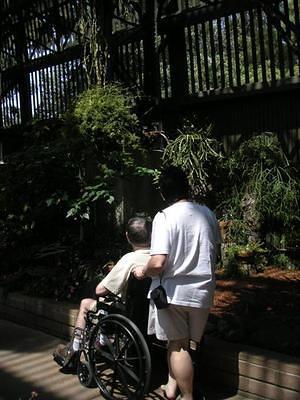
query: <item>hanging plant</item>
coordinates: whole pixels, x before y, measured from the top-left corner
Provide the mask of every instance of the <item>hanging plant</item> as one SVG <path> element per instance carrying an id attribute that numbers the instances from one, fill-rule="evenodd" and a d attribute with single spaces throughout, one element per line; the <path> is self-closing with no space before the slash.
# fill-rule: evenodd
<path id="1" fill-rule="evenodd" d="M 92 2 L 81 2 L 79 8 L 80 16 L 76 25 L 76 30 L 79 32 L 82 43 L 83 51 L 83 62 L 85 73 L 86 71 L 87 86 L 91 87 L 94 85 L 99 85 L 104 86 L 106 83 L 106 76 L 108 57 L 108 47 L 106 39 L 102 29 L 97 20 L 97 12 L 95 3 L 91 1 Z"/>
<path id="2" fill-rule="evenodd" d="M 179 135 L 173 140 L 168 142 L 165 148 L 162 159 L 164 165 L 172 165 L 180 167 L 185 171 L 188 177 L 192 192 L 193 197 L 200 199 L 205 198 L 211 189 L 211 181 L 210 179 L 215 168 L 215 164 L 221 160 L 222 156 L 218 148 L 219 146 L 217 141 L 211 137 L 212 125 L 204 126 L 206 127 L 197 128 L 192 125 L 184 127 L 182 131 L 179 131 Z"/>
<path id="3" fill-rule="evenodd" d="M 145 153 L 138 134 L 138 120 L 132 109 L 134 102 L 132 96 L 123 88 L 119 85 L 107 85 L 103 87 L 94 87 L 81 94 L 74 108 L 74 115 L 79 132 L 84 142 L 81 173 L 80 179 L 82 188 L 80 196 L 73 204 L 69 211 L 68 216 L 83 218 L 89 215 L 90 206 L 100 199 L 110 205 L 114 202 L 116 179 L 144 174 L 143 162 Z M 140 161 L 139 163 L 136 158 L 137 154 Z"/>

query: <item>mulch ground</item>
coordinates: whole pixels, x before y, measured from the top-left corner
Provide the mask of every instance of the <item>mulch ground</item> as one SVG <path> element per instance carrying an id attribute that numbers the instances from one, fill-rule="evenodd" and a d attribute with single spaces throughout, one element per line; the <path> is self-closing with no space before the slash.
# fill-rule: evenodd
<path id="1" fill-rule="evenodd" d="M 225 279 L 221 271 L 217 273 L 217 286 L 214 307 L 208 323 L 207 331 L 212 335 L 230 341 L 243 343 L 300 357 L 300 270 L 292 271 L 269 267 L 265 271 L 252 276 L 234 279 Z"/>

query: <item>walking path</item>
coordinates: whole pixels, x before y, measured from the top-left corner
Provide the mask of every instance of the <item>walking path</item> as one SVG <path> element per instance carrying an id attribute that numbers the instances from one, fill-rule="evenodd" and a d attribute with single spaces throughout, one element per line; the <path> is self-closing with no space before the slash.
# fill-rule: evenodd
<path id="1" fill-rule="evenodd" d="M 57 344 L 62 340 L 49 335 L 11 322 L 0 319 L 0 400 L 27 400 L 31 399 L 40 400 L 81 400 L 104 399 L 99 394 L 98 389 L 89 389 L 80 385 L 76 375 L 63 374 L 56 363 L 52 360 L 52 353 Z M 162 400 L 161 392 L 158 388 L 163 383 L 159 380 L 164 378 L 160 371 L 155 371 L 157 375 L 154 385 L 154 389 L 147 395 L 147 400 Z M 207 400 L 248 400 L 244 397 L 239 395 L 229 397 L 210 388 L 208 392 Z M 33 393 L 32 392 L 38 393 L 36 397 Z"/>

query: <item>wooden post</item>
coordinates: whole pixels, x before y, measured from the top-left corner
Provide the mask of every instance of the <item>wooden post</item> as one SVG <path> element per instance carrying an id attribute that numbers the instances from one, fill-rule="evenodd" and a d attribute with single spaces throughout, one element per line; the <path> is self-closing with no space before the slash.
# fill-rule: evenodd
<path id="1" fill-rule="evenodd" d="M 167 38 L 169 53 L 170 71 L 171 79 L 171 83 L 172 97 L 177 98 L 188 94 L 188 82 L 187 63 L 186 44 L 184 28 L 181 26 L 175 29 L 171 28 L 167 33 Z"/>
<path id="2" fill-rule="evenodd" d="M 0 70 L 0 129 L 3 128 L 3 124 L 2 107 L 2 100 L 1 102 L 2 96 L 2 84 L 3 86 L 2 78 L 2 74 Z"/>
<path id="3" fill-rule="evenodd" d="M 158 8 L 156 0 L 148 0 L 145 3 L 145 12 L 143 18 L 143 23 L 145 27 L 144 44 L 144 90 L 145 94 L 153 99 L 155 104 L 157 104 L 161 96 L 160 91 L 160 86 L 159 63 L 157 45 L 157 12 Z"/>
<path id="4" fill-rule="evenodd" d="M 15 36 L 16 52 L 16 56 L 21 67 L 17 78 L 17 82 L 19 83 L 20 105 L 21 116 L 21 120 L 23 124 L 29 122 L 32 118 L 31 93 L 29 74 L 25 72 L 25 66 L 28 61 L 26 42 L 26 36 L 23 18 L 23 14 L 21 9 L 18 14 L 19 21 L 16 25 Z"/>

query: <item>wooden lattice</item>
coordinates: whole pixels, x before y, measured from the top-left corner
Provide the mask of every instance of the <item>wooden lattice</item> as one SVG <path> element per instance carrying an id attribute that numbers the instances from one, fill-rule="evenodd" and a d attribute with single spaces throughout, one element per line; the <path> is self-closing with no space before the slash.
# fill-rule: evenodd
<path id="1" fill-rule="evenodd" d="M 198 100 L 225 95 L 235 95 L 272 88 L 276 89 L 291 85 L 299 85 L 300 65 L 299 0 L 256 1 L 252 0 L 227 0 L 130 1 L 120 0 L 110 2 L 114 6 L 108 8 L 106 0 L 0 0 L 1 23 L 0 38 L 1 95 L 0 124 L 5 128 L 34 118 L 45 119 L 57 117 L 65 111 L 71 102 L 88 84 L 85 41 L 88 41 L 79 25 L 82 11 L 94 7 L 99 30 L 106 40 L 108 55 L 105 66 L 108 79 L 123 81 L 135 90 L 148 96 L 157 104 L 168 101 Z"/>

